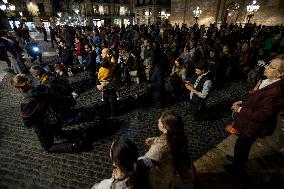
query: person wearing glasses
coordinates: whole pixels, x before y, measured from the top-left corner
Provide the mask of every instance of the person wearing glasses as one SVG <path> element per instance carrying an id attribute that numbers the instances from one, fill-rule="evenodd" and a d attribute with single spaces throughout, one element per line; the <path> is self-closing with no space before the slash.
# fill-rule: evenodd
<path id="1" fill-rule="evenodd" d="M 238 114 L 237 115 L 234 123 L 234 127 L 239 133 L 237 140 L 234 147 L 234 157 L 227 156 L 227 158 L 233 162 L 233 164 L 224 165 L 225 170 L 230 172 L 241 173 L 245 173 L 245 169 L 251 147 L 257 138 L 263 138 L 272 135 L 276 127 L 277 117 L 280 111 L 284 109 L 284 78 L 283 80 L 284 72 L 284 55 L 282 54 L 272 60 L 269 65 L 265 67 L 264 75 L 267 79 L 263 80 L 251 93 L 250 91 L 250 96 L 244 101 L 238 101 L 234 103 L 231 108 L 233 112 Z"/>

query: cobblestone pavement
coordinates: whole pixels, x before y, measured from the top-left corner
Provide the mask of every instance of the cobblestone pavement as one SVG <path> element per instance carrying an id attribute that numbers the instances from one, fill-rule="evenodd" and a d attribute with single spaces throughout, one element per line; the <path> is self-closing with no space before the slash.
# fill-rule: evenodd
<path id="1" fill-rule="evenodd" d="M 197 122 L 193 121 L 191 117 L 186 110 L 187 103 L 182 100 L 173 102 L 170 99 L 164 108 L 156 108 L 144 102 L 142 95 L 145 92 L 143 86 L 133 86 L 130 91 L 122 93 L 122 99 L 120 103 L 121 112 L 117 118 L 118 120 L 114 126 L 118 127 L 114 131 L 110 131 L 106 125 L 97 125 L 96 116 L 93 110 L 97 112 L 103 112 L 104 104 L 100 100 L 100 93 L 93 87 L 88 86 L 85 81 L 87 77 L 86 73 L 81 73 L 77 74 L 70 79 L 75 85 L 81 84 L 83 86 L 78 89 L 80 93 L 78 100 L 77 108 L 89 109 L 90 116 L 88 120 L 77 125 L 70 126 L 71 128 L 89 131 L 88 135 L 93 137 L 92 148 L 84 152 L 72 154 L 56 153 L 47 153 L 42 150 L 35 134 L 32 129 L 24 128 L 19 115 L 21 94 L 11 87 L 9 83 L 9 79 L 12 75 L 8 73 L 0 84 L 0 184 L 0 188 L 37 188 L 89 188 L 95 183 L 103 179 L 111 177 L 111 165 L 108 157 L 109 153 L 109 147 L 113 139 L 117 137 L 127 137 L 133 140 L 137 144 L 141 156 L 146 151 L 143 141 L 147 137 L 160 135 L 156 124 L 162 110 L 169 109 L 177 112 L 184 118 L 186 134 L 188 138 L 189 146 L 189 150 L 193 158 L 197 159 L 229 135 L 224 130 L 225 125 L 231 121 L 230 105 L 235 100 L 243 99 L 248 86 L 243 83 L 236 82 L 228 85 L 218 91 L 213 91 L 207 105 L 211 109 L 210 113 L 214 113 L 215 119 Z M 126 96 L 134 92 L 138 92 L 140 97 L 136 101 Z M 49 48 L 50 43 L 43 43 L 45 51 L 52 51 Z M 53 62 L 58 59 L 55 57 L 49 57 L 48 62 Z"/>

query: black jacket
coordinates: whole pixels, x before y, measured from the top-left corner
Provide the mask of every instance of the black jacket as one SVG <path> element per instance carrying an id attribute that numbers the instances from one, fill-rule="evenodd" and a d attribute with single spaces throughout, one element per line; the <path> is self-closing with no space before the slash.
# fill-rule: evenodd
<path id="1" fill-rule="evenodd" d="M 52 97 L 49 92 L 49 88 L 46 86 L 42 86 L 40 85 L 32 89 L 26 93 L 25 97 L 21 103 L 21 116 L 25 126 L 28 127 L 33 127 L 38 125 L 42 125 L 47 115 L 46 114 L 50 104 L 50 102 L 52 99 Z"/>

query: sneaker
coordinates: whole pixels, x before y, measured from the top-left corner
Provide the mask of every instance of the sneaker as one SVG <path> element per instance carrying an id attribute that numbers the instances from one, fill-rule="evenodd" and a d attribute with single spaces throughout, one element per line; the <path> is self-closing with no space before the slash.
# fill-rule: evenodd
<path id="1" fill-rule="evenodd" d="M 119 99 L 121 98 L 117 97 L 117 101 L 121 100 Z"/>
<path id="2" fill-rule="evenodd" d="M 102 103 L 104 100 L 104 98 L 101 98 Z"/>

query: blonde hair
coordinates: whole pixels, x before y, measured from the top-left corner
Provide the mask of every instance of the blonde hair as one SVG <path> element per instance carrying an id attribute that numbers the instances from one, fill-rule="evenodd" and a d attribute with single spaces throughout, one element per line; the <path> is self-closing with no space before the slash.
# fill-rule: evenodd
<path id="1" fill-rule="evenodd" d="M 32 87 L 34 86 L 32 79 L 30 79 L 27 75 L 23 74 L 18 74 L 16 75 L 10 79 L 10 83 L 15 87 L 23 87 L 27 86 Z"/>

